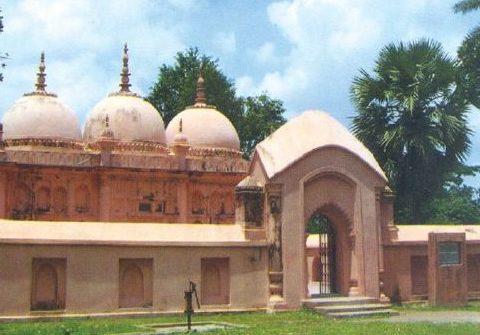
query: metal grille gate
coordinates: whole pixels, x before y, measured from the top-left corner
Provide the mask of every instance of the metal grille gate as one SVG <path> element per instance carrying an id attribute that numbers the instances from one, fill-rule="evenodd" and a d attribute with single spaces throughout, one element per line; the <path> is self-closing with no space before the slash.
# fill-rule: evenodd
<path id="1" fill-rule="evenodd" d="M 335 285 L 335 259 L 336 261 L 335 252 L 335 233 L 329 220 L 325 217 L 320 221 L 319 242 L 319 257 L 320 261 L 318 265 L 320 267 L 318 270 L 320 275 L 319 278 L 319 294 L 330 294 L 336 292 Z"/>

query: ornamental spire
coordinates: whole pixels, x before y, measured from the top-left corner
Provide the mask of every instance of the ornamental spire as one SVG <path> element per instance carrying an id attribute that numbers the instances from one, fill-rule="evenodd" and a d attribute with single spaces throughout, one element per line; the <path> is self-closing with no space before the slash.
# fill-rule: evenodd
<path id="1" fill-rule="evenodd" d="M 203 72 L 203 69 L 200 69 L 200 71 L 196 86 L 196 90 L 195 105 L 205 105 L 206 103 L 205 87 L 205 83 L 202 72 Z"/>
<path id="2" fill-rule="evenodd" d="M 45 53 L 42 51 L 41 53 L 39 67 L 38 65 L 37 80 L 35 86 L 36 88 L 36 92 L 41 92 L 46 93 L 45 89 L 47 85 L 46 86 L 46 81 L 45 76 L 46 78 L 45 70 L 46 66 L 45 65 Z"/>
<path id="3" fill-rule="evenodd" d="M 130 88 L 131 84 L 129 82 L 129 76 L 130 76 L 128 64 L 129 59 L 128 54 L 128 50 L 127 43 L 125 43 L 123 53 L 122 62 L 123 60 L 123 65 L 121 75 L 120 88 L 120 92 L 130 92 Z"/>
<path id="4" fill-rule="evenodd" d="M 35 90 L 32 92 L 24 94 L 24 96 L 40 95 L 56 97 L 56 95 L 52 93 L 47 92 L 46 89 L 46 77 L 45 68 L 46 70 L 45 61 L 45 54 L 42 50 L 40 57 L 40 60 L 38 68 L 37 77 L 35 84 Z"/>

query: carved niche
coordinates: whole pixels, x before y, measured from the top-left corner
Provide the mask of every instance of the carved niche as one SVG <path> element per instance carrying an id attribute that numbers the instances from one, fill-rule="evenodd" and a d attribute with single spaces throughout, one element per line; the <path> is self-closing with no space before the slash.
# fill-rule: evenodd
<path id="1" fill-rule="evenodd" d="M 264 195 L 263 188 L 255 183 L 253 181 L 249 176 L 237 186 L 236 185 L 235 192 L 236 196 L 239 203 L 240 210 L 242 211 L 243 219 L 247 225 L 258 227 L 263 226 L 263 213 Z"/>

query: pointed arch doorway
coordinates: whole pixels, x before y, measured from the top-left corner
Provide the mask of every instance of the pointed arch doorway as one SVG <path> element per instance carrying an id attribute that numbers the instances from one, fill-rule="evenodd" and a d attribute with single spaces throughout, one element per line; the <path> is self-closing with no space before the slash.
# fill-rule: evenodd
<path id="1" fill-rule="evenodd" d="M 320 213 L 315 213 L 310 218 L 307 224 L 306 230 L 307 236 L 307 262 L 309 278 L 308 283 L 308 296 L 319 296 L 337 293 L 336 280 L 337 266 L 336 262 L 337 258 L 336 234 L 334 226 L 330 219 L 326 216 Z"/>

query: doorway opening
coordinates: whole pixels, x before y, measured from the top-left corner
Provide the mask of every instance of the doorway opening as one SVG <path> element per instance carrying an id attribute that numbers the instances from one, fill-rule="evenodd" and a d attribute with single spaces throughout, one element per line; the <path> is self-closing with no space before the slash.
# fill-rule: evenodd
<path id="1" fill-rule="evenodd" d="M 306 230 L 307 236 L 306 246 L 308 272 L 308 295 L 312 297 L 337 293 L 336 284 L 336 236 L 333 224 L 328 217 L 318 212 L 312 216 L 308 222 Z"/>

